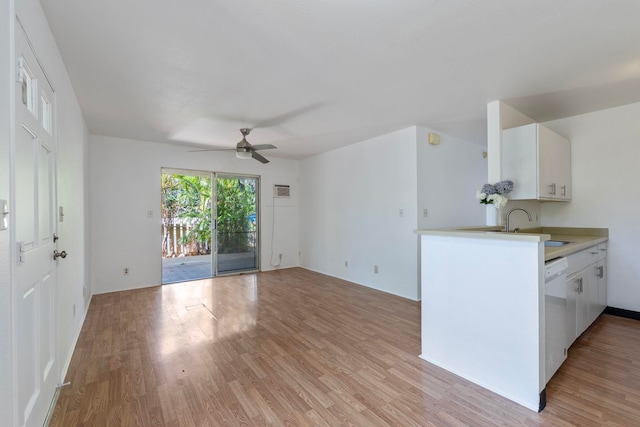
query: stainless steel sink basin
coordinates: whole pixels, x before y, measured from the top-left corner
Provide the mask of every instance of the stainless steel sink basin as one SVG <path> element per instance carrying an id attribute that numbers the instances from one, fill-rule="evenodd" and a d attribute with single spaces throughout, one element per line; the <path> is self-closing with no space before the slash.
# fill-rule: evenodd
<path id="1" fill-rule="evenodd" d="M 561 247 L 571 243 L 571 242 L 566 241 L 548 240 L 546 241 L 544 241 L 544 246 L 551 247 Z"/>

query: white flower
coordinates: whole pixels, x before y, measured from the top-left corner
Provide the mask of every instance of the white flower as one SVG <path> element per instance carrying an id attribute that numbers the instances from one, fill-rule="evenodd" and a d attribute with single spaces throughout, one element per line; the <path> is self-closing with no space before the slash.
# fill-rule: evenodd
<path id="1" fill-rule="evenodd" d="M 505 196 L 497 194 L 496 194 L 494 198 L 493 199 L 493 203 L 497 209 L 499 209 L 505 206 L 508 200 Z"/>
<path id="2" fill-rule="evenodd" d="M 486 193 L 480 192 L 482 191 L 477 191 L 476 194 L 476 198 L 480 200 L 482 200 L 486 198 L 487 197 Z"/>

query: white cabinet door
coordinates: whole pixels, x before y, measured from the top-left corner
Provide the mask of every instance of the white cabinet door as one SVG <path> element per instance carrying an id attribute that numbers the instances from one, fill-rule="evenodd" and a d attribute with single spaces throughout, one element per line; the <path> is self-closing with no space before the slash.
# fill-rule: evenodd
<path id="1" fill-rule="evenodd" d="M 606 260 L 607 243 L 603 243 L 568 256 L 569 265 L 567 283 L 567 331 L 568 347 L 593 323 L 606 307 L 607 303 L 607 283 Z"/>
<path id="2" fill-rule="evenodd" d="M 587 320 L 584 326 L 585 331 L 597 318 L 601 312 L 599 308 L 598 271 L 596 265 L 591 265 L 584 273 L 584 290 L 583 294 L 587 307 Z"/>
<path id="3" fill-rule="evenodd" d="M 527 125 L 504 130 L 502 137 L 502 178 L 514 181 L 514 189 L 508 198 L 515 200 L 569 200 L 571 196 L 571 158 L 570 141 L 539 124 L 534 123 Z"/>
<path id="4" fill-rule="evenodd" d="M 567 349 L 571 346 L 577 337 L 578 302 L 579 286 L 579 278 L 577 275 L 573 275 L 567 278 L 567 300 L 566 325 L 567 329 L 566 333 L 567 339 Z"/>
<path id="5" fill-rule="evenodd" d="M 558 174 L 557 169 L 560 167 L 558 163 L 560 161 L 556 158 L 555 149 L 555 140 L 549 137 L 551 132 L 542 127 L 538 127 L 539 131 L 538 140 L 538 168 L 537 193 L 540 198 L 548 198 L 553 199 L 557 198 L 557 184 Z"/>
<path id="6" fill-rule="evenodd" d="M 545 127 L 538 125 L 538 160 L 539 164 L 538 168 L 539 172 L 538 179 L 538 194 L 540 198 L 545 198 L 562 200 L 566 200 L 570 199 L 571 184 L 571 169 L 570 142 L 565 138 L 553 132 Z"/>
<path id="7" fill-rule="evenodd" d="M 562 200 L 570 200 L 572 196 L 571 165 L 571 146 L 570 141 L 556 134 L 556 152 L 557 170 L 556 168 L 557 176 L 557 188 L 558 198 Z"/>
<path id="8" fill-rule="evenodd" d="M 504 130 L 502 140 L 502 173 L 503 179 L 508 179 L 514 181 L 514 187 L 512 192 L 508 196 L 509 199 L 518 200 L 530 200 L 538 198 L 538 161 L 537 126 L 534 124 Z"/>

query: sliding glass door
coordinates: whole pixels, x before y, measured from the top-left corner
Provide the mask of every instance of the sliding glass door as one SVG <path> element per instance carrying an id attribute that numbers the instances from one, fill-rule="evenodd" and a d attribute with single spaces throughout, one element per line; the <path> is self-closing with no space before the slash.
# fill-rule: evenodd
<path id="1" fill-rule="evenodd" d="M 215 174 L 215 181 L 216 217 L 215 226 L 216 254 L 214 261 L 216 268 L 216 274 L 227 274 L 259 270 L 258 241 L 258 200 L 259 178 L 254 176 Z"/>
<path id="2" fill-rule="evenodd" d="M 258 233 L 258 214 L 259 178 L 255 176 L 233 175 L 202 171 L 162 169 L 162 284 L 209 278 L 221 274 L 231 274 L 259 270 Z"/>

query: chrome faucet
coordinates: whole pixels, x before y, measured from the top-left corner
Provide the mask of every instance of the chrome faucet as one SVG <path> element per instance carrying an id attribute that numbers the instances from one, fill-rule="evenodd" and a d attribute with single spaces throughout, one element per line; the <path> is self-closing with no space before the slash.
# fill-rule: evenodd
<path id="1" fill-rule="evenodd" d="M 530 213 L 524 209 L 522 208 L 511 208 L 506 215 L 506 223 L 505 230 L 508 234 L 509 232 L 509 220 L 510 214 L 514 211 L 519 210 L 524 212 L 528 215 L 528 219 L 531 223 L 532 219 L 532 217 Z"/>

